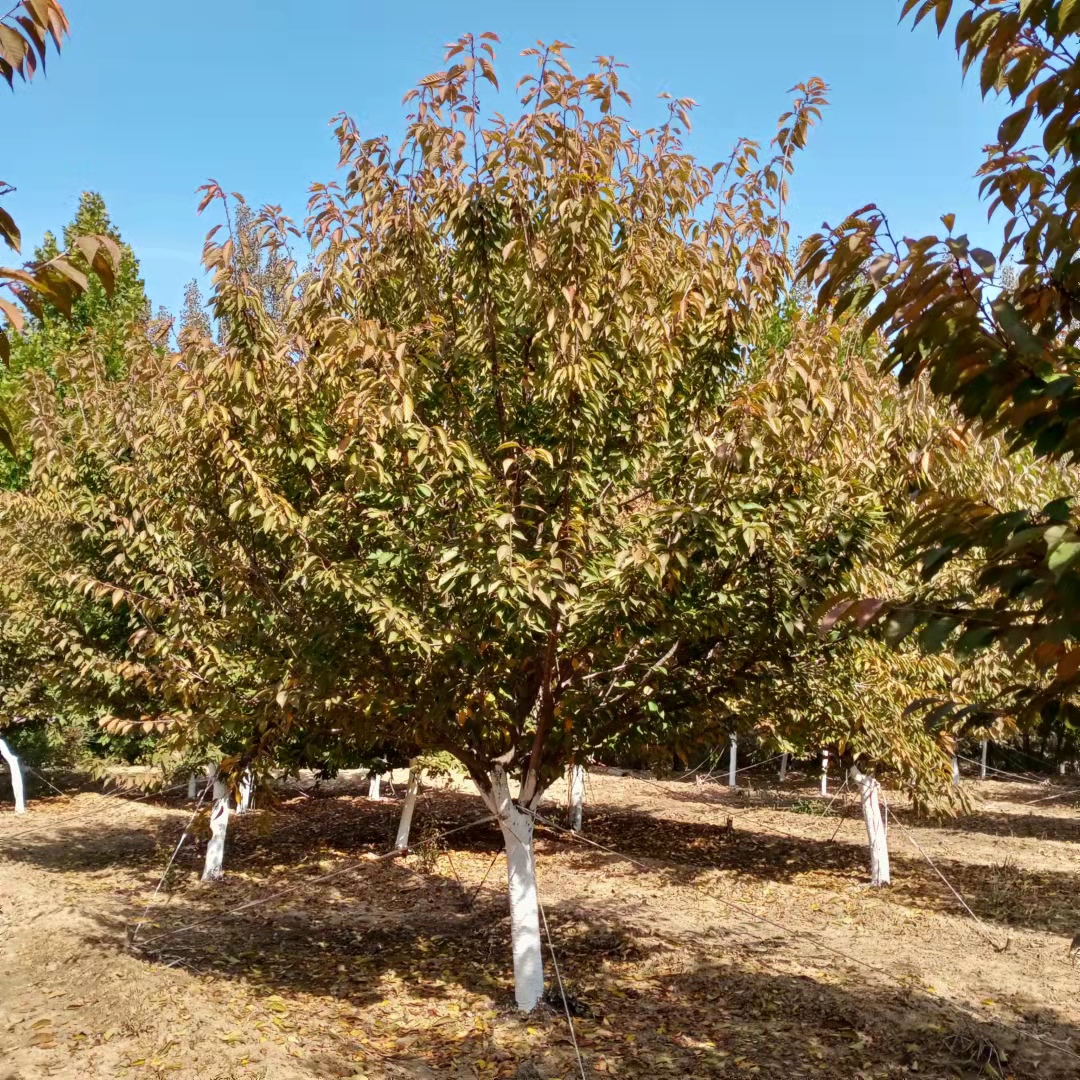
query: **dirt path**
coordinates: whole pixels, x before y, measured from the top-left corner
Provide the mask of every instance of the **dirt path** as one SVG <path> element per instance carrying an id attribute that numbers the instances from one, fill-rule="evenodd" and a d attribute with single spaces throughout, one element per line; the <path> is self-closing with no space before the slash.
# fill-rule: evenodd
<path id="1" fill-rule="evenodd" d="M 894 888 L 865 890 L 865 840 L 860 819 L 795 812 L 815 805 L 793 782 L 779 799 L 767 786 L 732 796 L 724 787 L 590 775 L 586 837 L 618 855 L 541 828 L 538 841 L 541 894 L 564 979 L 581 1013 L 574 1021 L 589 1076 L 976 1077 L 984 1060 L 1007 1054 L 1004 1076 L 1054 1079 L 1080 1076 L 1080 1061 L 1020 1033 L 1019 1029 L 1080 1053 L 1080 971 L 1068 964 L 1067 943 L 1079 926 L 1075 853 L 1080 821 L 1073 798 L 1034 802 L 1061 789 L 992 783 L 978 785 L 976 813 L 940 827 L 916 822 L 895 806 L 891 836 Z M 577 1068 L 564 1017 L 551 1008 L 522 1019 L 510 1009 L 508 922 L 498 835 L 491 826 L 476 826 L 405 860 L 373 861 L 392 835 L 397 802 L 371 803 L 347 781 L 239 819 L 230 836 L 226 882 L 216 889 L 198 884 L 199 849 L 185 847 L 132 950 L 124 937 L 151 896 L 191 809 L 181 800 L 136 802 L 93 795 L 35 800 L 25 818 L 0 812 L 0 1080 L 48 1077 L 306 1078 L 321 1077 L 571 1077 Z M 475 797 L 451 789 L 426 793 L 414 825 L 414 840 L 475 820 L 483 812 Z M 929 856 L 983 921 L 969 917 L 914 844 Z M 557 819 L 564 792 L 557 786 L 543 812 Z"/>

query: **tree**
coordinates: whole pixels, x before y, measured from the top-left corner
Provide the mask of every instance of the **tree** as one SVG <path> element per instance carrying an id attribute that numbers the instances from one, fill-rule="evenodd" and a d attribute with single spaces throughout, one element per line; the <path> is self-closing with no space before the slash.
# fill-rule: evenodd
<path id="1" fill-rule="evenodd" d="M 192 337 L 198 339 L 211 337 L 212 333 L 210 318 L 206 310 L 197 280 L 193 279 L 185 287 L 183 312 L 181 313 L 180 330 L 181 343 L 185 342 Z"/>
<path id="2" fill-rule="evenodd" d="M 1080 266 L 1076 263 L 1080 148 L 1075 142 L 1080 64 L 1075 50 L 1080 10 L 1071 0 L 967 0 L 955 24 L 955 43 L 965 71 L 977 67 L 984 96 L 994 92 L 1018 107 L 1002 123 L 979 173 L 991 217 L 1002 208 L 1008 215 L 997 257 L 953 232 L 954 214 L 943 215 L 946 235 L 895 241 L 884 213 L 871 204 L 830 231 L 807 241 L 802 272 L 817 283 L 819 301 L 837 311 L 865 311 L 864 333 L 881 335 L 887 346 L 885 362 L 906 384 L 924 376 L 933 392 L 952 403 L 995 454 L 1007 447 L 1020 471 L 1034 474 L 1039 501 L 1010 501 L 1014 491 L 989 491 L 976 498 L 944 494 L 928 501 L 906 539 L 905 553 L 930 585 L 952 573 L 954 589 L 931 604 L 918 595 L 878 605 L 873 621 L 884 622 L 896 641 L 919 629 L 921 643 L 935 649 L 949 643 L 963 655 L 997 645 L 1011 658 L 1015 680 L 994 703 L 938 704 L 959 724 L 1012 716 L 1029 725 L 1042 716 L 1078 719 L 1075 697 L 1080 681 L 1080 533 L 1072 468 L 1080 442 L 1080 332 L 1077 318 Z M 953 0 L 906 0 L 902 11 L 917 23 L 933 12 L 940 34 L 950 22 Z M 855 614 L 857 601 L 847 599 L 832 612 L 832 621 Z M 1033 128 L 1039 144 L 1022 144 Z"/>
<path id="3" fill-rule="evenodd" d="M 14 376 L 31 367 L 52 371 L 57 358 L 72 353 L 86 334 L 92 332 L 109 376 L 116 377 L 124 372 L 125 353 L 133 328 L 140 331 L 150 320 L 150 307 L 136 257 L 110 220 L 103 198 L 96 192 L 83 192 L 74 218 L 63 230 L 63 248 L 75 252 L 71 257 L 72 264 L 84 272 L 89 270 L 78 251 L 78 241 L 89 236 L 107 236 L 120 252 L 120 259 L 108 291 L 99 278 L 87 275 L 87 286 L 65 312 L 45 302 L 12 343 L 9 373 Z M 56 257 L 61 250 L 53 234 L 47 233 L 41 246 L 35 253 L 35 261 L 44 262 Z"/>
<path id="4" fill-rule="evenodd" d="M 543 990 L 532 834 L 540 795 L 565 766 L 621 728 L 667 678 L 691 612 L 726 604 L 761 536 L 807 515 L 810 502 L 782 482 L 793 463 L 769 406 L 757 348 L 789 275 L 783 215 L 789 172 L 824 97 L 820 82 L 802 87 L 763 166 L 756 145 L 741 142 L 729 162 L 707 169 L 680 146 L 692 102 L 674 101 L 663 126 L 637 133 L 614 110 L 625 97 L 614 62 L 575 77 L 559 44 L 536 51 L 519 118 L 481 127 L 478 83 L 495 80 L 491 39 L 466 37 L 450 50 L 448 70 L 421 83 L 401 153 L 342 120 L 337 130 L 348 175 L 343 189 L 316 187 L 307 232 L 312 261 L 301 273 L 288 253 L 296 233 L 273 207 L 254 216 L 251 234 L 288 285 L 269 289 L 238 261 L 235 203 L 210 184 L 204 201 L 225 206 L 227 231 L 205 249 L 220 342 L 187 334 L 178 361 L 133 345 L 124 383 L 110 382 L 92 355 L 79 359 L 80 409 L 36 400 L 34 472 L 26 503 L 7 522 L 43 543 L 55 561 L 29 570 L 79 680 L 110 690 L 118 722 L 162 727 L 175 741 L 210 740 L 237 748 L 228 768 L 247 768 L 303 736 L 365 748 L 382 744 L 453 753 L 470 772 L 507 842 L 518 1003 L 531 1009 Z M 106 638 L 89 634 L 83 604 L 113 627 Z"/>
<path id="5" fill-rule="evenodd" d="M 368 564 L 363 580 L 338 585 L 364 598 L 388 677 L 377 693 L 393 729 L 423 748 L 449 750 L 466 766 L 503 833 L 507 851 L 518 1004 L 528 1010 L 539 1000 L 543 984 L 532 837 L 536 807 L 545 788 L 567 764 L 626 721 L 603 697 L 617 680 L 647 695 L 678 648 L 671 631 L 688 582 L 714 580 L 752 547 L 757 508 L 734 500 L 756 484 L 757 426 L 739 399 L 744 352 L 785 280 L 782 205 L 790 167 L 823 98 L 821 84 L 806 85 L 778 137 L 775 157 L 758 171 L 753 146 L 741 145 L 727 168 L 701 168 L 680 147 L 691 102 L 673 101 L 669 120 L 656 130 L 634 133 L 613 110 L 621 98 L 617 66 L 604 59 L 583 79 L 572 74 L 560 44 L 534 51 L 539 73 L 525 78 L 522 116 L 481 128 L 479 83 L 496 83 L 490 39 L 465 37 L 448 51 L 449 69 L 420 83 L 405 145 L 394 154 L 384 139 L 363 140 L 347 119 L 338 128 L 347 178 L 343 191 L 316 187 L 309 229 L 321 282 L 311 297 L 332 311 L 308 337 L 323 350 L 344 350 L 365 365 L 352 421 L 336 444 L 354 478 L 327 501 L 336 520 L 356 520 Z"/>

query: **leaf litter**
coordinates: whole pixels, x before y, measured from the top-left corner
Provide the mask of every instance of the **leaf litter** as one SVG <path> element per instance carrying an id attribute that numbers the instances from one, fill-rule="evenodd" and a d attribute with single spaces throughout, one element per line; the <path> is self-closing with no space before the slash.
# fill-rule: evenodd
<path id="1" fill-rule="evenodd" d="M 1056 935 L 1072 913 L 1067 842 L 1080 817 L 1071 807 L 1048 811 L 1042 833 L 1028 836 L 1019 793 L 1001 784 L 967 824 L 906 821 L 983 919 L 1009 930 L 1011 950 L 991 956 L 935 875 L 894 833 L 894 889 L 867 891 L 860 819 L 841 821 L 787 812 L 783 799 L 596 773 L 586 837 L 647 865 L 647 870 L 543 828 L 536 834 L 540 885 L 588 1076 L 862 1077 L 991 1075 L 1058 1078 L 1076 1074 L 1063 1056 L 991 1024 L 995 1017 L 1066 1044 L 1076 1033 L 1075 977 Z M 238 1077 L 572 1077 L 578 1066 L 560 1000 L 523 1017 L 513 1009 L 504 867 L 494 826 L 459 832 L 436 854 L 375 863 L 360 857 L 388 849 L 399 805 L 392 798 L 375 804 L 339 783 L 317 798 L 292 798 L 234 821 L 223 886 L 199 885 L 200 844 L 184 845 L 167 890 L 150 908 L 143 937 L 169 933 L 136 953 L 124 948 L 124 931 L 148 900 L 187 816 L 182 800 L 160 799 L 79 828 L 58 799 L 34 804 L 43 832 L 4 845 L 0 873 L 0 921 L 8 976 L 0 984 L 0 1054 L 21 1076 Z M 418 836 L 465 824 L 478 816 L 474 797 L 454 790 L 427 793 L 417 815 Z M 241 904 L 298 884 L 298 891 L 230 916 Z M 315 879 L 352 861 L 359 869 L 324 883 Z M 869 974 L 821 944 L 884 970 Z M 558 820 L 558 788 L 541 813 Z M 758 922 L 757 915 L 801 932 L 791 935 Z M 0 841 L 17 827 L 0 816 Z M 50 814 L 67 820 L 44 830 Z"/>

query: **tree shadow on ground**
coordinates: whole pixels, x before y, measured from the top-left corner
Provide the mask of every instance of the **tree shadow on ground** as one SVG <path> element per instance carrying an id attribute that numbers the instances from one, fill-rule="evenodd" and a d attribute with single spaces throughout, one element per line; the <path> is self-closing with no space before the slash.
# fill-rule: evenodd
<path id="1" fill-rule="evenodd" d="M 782 834 L 750 817 L 732 819 L 732 832 L 724 825 L 666 819 L 653 815 L 599 807 L 588 820 L 583 847 L 593 840 L 628 857 L 650 861 L 679 880 L 691 880 L 704 871 L 750 876 L 763 881 L 793 882 L 808 888 L 830 889 L 865 886 L 868 878 L 868 851 L 861 835 L 856 843 L 842 837 L 830 841 L 826 830 L 821 839 Z M 933 856 L 933 866 L 911 845 L 901 830 L 893 830 L 891 840 L 892 887 L 882 897 L 932 911 L 963 913 L 955 896 L 934 870 L 935 865 L 981 919 L 1004 926 L 1058 933 L 1071 938 L 1078 928 L 1074 873 L 1028 870 L 1006 859 L 999 865 L 970 864 L 954 858 Z M 832 825 L 834 819 L 824 819 L 822 825 Z M 560 833 L 560 842 L 573 842 Z"/>
<path id="2" fill-rule="evenodd" d="M 511 1006 L 509 922 L 500 882 L 468 908 L 452 882 L 418 871 L 415 860 L 370 863 L 355 876 L 320 882 L 314 874 L 287 897 L 240 911 L 248 886 L 184 891 L 155 914 L 140 953 L 149 960 L 182 965 L 204 978 L 244 986 L 253 996 L 249 1019 L 315 1034 L 335 1032 L 337 1060 L 422 1065 L 440 1075 L 464 1075 L 479 1061 L 478 1075 L 512 1076 L 523 1061 L 532 1061 L 544 1077 L 571 1077 L 575 1060 L 557 993 L 539 1016 L 518 1017 Z M 589 1075 L 742 1076 L 755 1069 L 764 1077 L 885 1077 L 908 1071 L 924 1075 L 974 1077 L 994 1052 L 1011 1058 L 1010 1076 L 1051 1080 L 1076 1074 L 1067 1056 L 968 1017 L 961 1009 L 830 959 L 826 980 L 800 970 L 783 935 L 750 943 L 736 931 L 675 938 L 647 933 L 623 920 L 618 900 L 550 902 L 545 911 L 566 989 L 578 1015 L 575 1025 Z M 1059 1018 L 1047 1016 L 1039 1033 L 1063 1045 L 1073 1045 L 1079 1033 Z M 107 925 L 92 946 L 103 951 L 123 947 L 118 925 Z M 187 930 L 221 903 L 232 910 Z M 335 1075 L 332 1054 L 322 1060 L 323 1075 Z"/>
<path id="3" fill-rule="evenodd" d="M 585 838 L 578 840 L 561 827 L 538 827 L 537 856 L 574 850 L 577 865 L 590 869 L 608 865 L 614 857 L 641 860 L 673 882 L 690 883 L 712 873 L 831 891 L 866 885 L 868 854 L 860 833 L 829 839 L 833 819 L 822 820 L 823 836 L 814 839 L 781 832 L 751 816 L 732 816 L 732 830 L 721 824 L 668 819 L 651 812 L 600 805 L 590 808 Z M 338 865 L 339 860 L 386 852 L 392 843 L 400 807 L 398 801 L 338 796 L 321 799 L 290 798 L 274 808 L 232 819 L 225 863 L 227 872 L 259 882 L 301 874 L 315 878 Z M 43 821 L 32 831 L 0 832 L 0 852 L 7 860 L 26 861 L 55 873 L 106 873 L 119 863 L 145 874 L 159 875 L 190 818 L 190 805 L 174 799 L 169 816 L 131 820 L 120 806 L 108 811 L 108 823 L 97 819 L 52 827 Z M 1006 860 L 997 865 L 970 864 L 955 858 L 934 856 L 934 864 L 982 920 L 995 924 L 1072 936 L 1076 931 L 1075 876 L 1065 872 L 1029 870 Z M 412 841 L 424 855 L 443 852 L 451 872 L 446 884 L 429 886 L 460 898 L 467 890 L 461 870 L 470 859 L 487 866 L 503 851 L 501 836 L 493 824 L 475 825 L 488 814 L 477 796 L 439 791 L 422 798 L 414 822 Z M 900 830 L 892 830 L 893 885 L 880 899 L 938 912 L 963 913 L 955 895 Z M 204 839 L 187 840 L 176 857 L 173 878 L 197 879 L 204 852 Z M 541 821 L 558 821 L 559 807 L 541 807 Z M 615 856 L 598 851 L 592 843 L 614 850 Z"/>
<path id="4" fill-rule="evenodd" d="M 413 1075 L 512 1076 L 520 1063 L 531 1060 L 545 1077 L 570 1076 L 575 1063 L 564 1020 L 553 1009 L 522 1020 L 511 1009 L 509 928 L 499 833 L 492 824 L 472 825 L 484 812 L 476 797 L 441 792 L 416 815 L 414 836 L 454 865 L 452 876 L 428 872 L 424 854 L 377 862 L 399 807 L 350 797 L 291 801 L 237 820 L 230 836 L 227 881 L 217 888 L 198 885 L 201 848 L 185 845 L 133 946 L 147 961 L 184 967 L 207 982 L 246 996 L 245 1031 L 301 1034 L 312 1050 L 313 1076 L 352 1075 L 358 1066 L 409 1068 Z M 830 957 L 828 977 L 809 976 L 784 933 L 762 939 L 734 922 L 697 936 L 643 932 L 625 899 L 550 900 L 546 912 L 566 986 L 587 1012 L 576 1021 L 589 1073 L 696 1076 L 814 1077 L 884 1077 L 903 1072 L 974 1077 L 993 1044 L 1012 1054 L 1012 1076 L 1055 1078 L 1076 1075 L 1074 1060 L 973 1021 L 950 1004 L 886 983 Z M 771 836 L 600 808 L 588 820 L 588 838 L 618 850 L 619 857 L 580 846 L 561 832 L 537 840 L 541 857 L 558 854 L 558 871 L 603 870 L 622 856 L 649 861 L 661 873 L 689 881 L 718 868 L 765 880 L 786 880 L 825 868 L 831 879 L 862 880 L 864 854 L 854 845 Z M 100 869 L 102 851 L 116 861 L 122 908 L 98 916 L 99 931 L 86 944 L 104 954 L 122 948 L 191 811 L 176 802 L 169 816 L 49 827 L 2 848 L 6 862 L 26 861 L 60 873 Z M 943 908 L 955 902 L 926 867 L 894 856 L 900 900 Z M 1078 1032 L 1050 1015 L 1039 1031 L 1059 1043 L 1076 1042 Z M 979 912 L 978 880 L 959 882 Z M 1043 883 L 1026 881 L 1033 901 L 1047 903 Z M 946 864 L 950 877 L 987 868 Z M 1045 918 L 1023 909 L 1022 925 L 1041 925 Z M 439 842 L 438 834 L 463 825 L 472 826 Z"/>
<path id="5" fill-rule="evenodd" d="M 992 811 L 976 804 L 971 812 L 958 812 L 955 816 L 915 813 L 906 802 L 900 802 L 891 794 L 890 813 L 909 827 L 940 830 L 958 833 L 974 833 L 1022 839 L 1052 840 L 1071 843 L 1080 841 L 1080 818 L 1055 816 L 1037 812 Z M 733 814 L 752 809 L 804 813 L 808 816 L 824 816 L 825 807 L 831 807 L 828 815 L 834 819 L 847 807 L 847 814 L 858 813 L 857 807 L 852 811 L 853 798 L 845 794 L 833 802 L 833 794 L 822 798 L 815 786 L 779 790 L 775 787 L 731 791 L 724 786 L 709 785 L 700 790 L 691 785 L 665 788 L 664 794 L 673 801 L 729 809 Z M 1047 804 L 1045 795 L 1033 794 L 1032 789 L 1021 790 L 1018 785 L 1008 785 L 1009 791 L 997 791 L 989 797 L 1021 808 L 1025 804 L 1042 807 Z M 1063 808 L 1080 800 L 1080 787 L 1071 787 L 1054 792 Z M 1033 790 L 1045 792 L 1046 788 L 1041 787 Z"/>

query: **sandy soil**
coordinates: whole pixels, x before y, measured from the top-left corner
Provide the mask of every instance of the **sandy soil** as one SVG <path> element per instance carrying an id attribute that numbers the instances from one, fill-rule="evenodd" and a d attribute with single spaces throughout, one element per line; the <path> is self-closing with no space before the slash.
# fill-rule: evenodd
<path id="1" fill-rule="evenodd" d="M 587 1076 L 828 1078 L 1008 1076 L 1052 1080 L 1080 1075 L 1080 970 L 1069 963 L 1068 944 L 1080 925 L 1077 885 L 1080 789 L 971 781 L 975 812 L 952 822 L 916 821 L 895 794 L 891 809 L 892 889 L 867 890 L 865 831 L 845 791 L 824 817 L 812 784 L 756 782 L 734 794 L 717 784 L 652 780 L 597 771 L 589 777 L 585 837 L 599 848 L 543 827 L 537 841 L 541 895 Z M 427 790 L 414 822 L 414 839 L 430 841 L 409 858 L 375 861 L 391 841 L 399 803 L 367 800 L 356 777 L 347 777 L 305 795 L 283 790 L 272 805 L 233 821 L 222 885 L 199 884 L 202 842 L 185 843 L 159 894 L 153 892 L 192 810 L 184 799 L 54 795 L 34 799 L 26 817 L 0 810 L 0 1080 L 58 1077 L 295 1078 L 562 1078 L 580 1075 L 560 998 L 527 1018 L 513 1012 L 503 858 L 496 828 L 480 824 L 437 842 L 437 834 L 483 816 L 479 800 L 454 786 Z M 565 789 L 557 785 L 541 813 L 560 822 Z M 972 908 L 966 912 L 930 861 Z M 149 903 L 146 920 L 131 942 L 131 929 Z"/>

